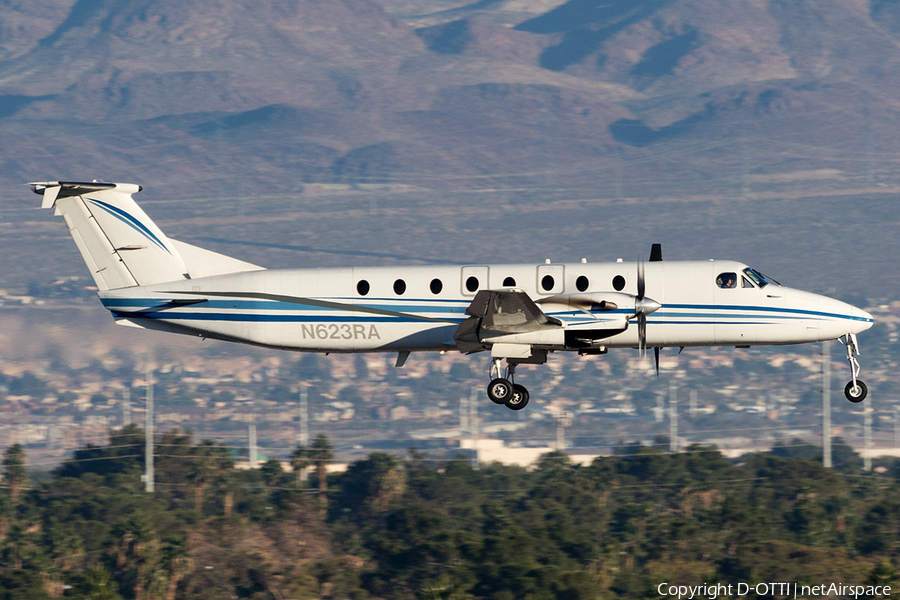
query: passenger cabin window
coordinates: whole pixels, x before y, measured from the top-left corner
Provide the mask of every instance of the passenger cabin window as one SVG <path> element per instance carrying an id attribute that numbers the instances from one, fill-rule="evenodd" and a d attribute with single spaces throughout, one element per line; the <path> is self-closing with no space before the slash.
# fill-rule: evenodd
<path id="1" fill-rule="evenodd" d="M 478 278 L 474 276 L 471 276 L 466 279 L 465 288 L 470 292 L 474 292 L 478 290 L 479 286 L 479 282 Z"/>
<path id="2" fill-rule="evenodd" d="M 442 290 L 442 283 L 440 279 L 433 279 L 430 283 L 430 289 L 433 294 L 438 295 Z"/>
<path id="3" fill-rule="evenodd" d="M 399 295 L 403 295 L 406 290 L 406 284 L 404 280 L 399 279 L 394 282 L 393 287 L 395 294 Z"/>
<path id="4" fill-rule="evenodd" d="M 626 284 L 625 277 L 618 275 L 613 278 L 612 282 L 613 288 L 617 291 L 622 291 Z"/>
<path id="5" fill-rule="evenodd" d="M 370 290 L 370 284 L 365 280 L 360 280 L 357 284 L 357 291 L 359 295 L 364 296 L 368 294 Z"/>
<path id="6" fill-rule="evenodd" d="M 506 277 L 503 281 L 502 285 L 505 287 L 516 287 L 516 281 L 514 278 L 510 277 Z"/>
<path id="7" fill-rule="evenodd" d="M 584 292 L 588 289 L 589 285 L 589 281 L 587 277 L 582 275 L 577 278 L 575 283 L 576 289 L 580 292 Z"/>
<path id="8" fill-rule="evenodd" d="M 725 289 L 729 289 L 736 288 L 737 280 L 736 273 L 732 272 L 726 272 L 718 275 L 716 279 L 716 283 L 719 288 Z"/>
<path id="9" fill-rule="evenodd" d="M 548 291 L 552 290 L 555 284 L 555 281 L 552 275 L 545 275 L 541 280 L 541 285 L 544 291 Z"/>

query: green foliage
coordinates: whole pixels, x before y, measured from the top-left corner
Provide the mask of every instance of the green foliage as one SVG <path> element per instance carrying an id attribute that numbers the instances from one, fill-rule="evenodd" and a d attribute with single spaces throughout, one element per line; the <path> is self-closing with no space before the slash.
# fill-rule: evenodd
<path id="1" fill-rule="evenodd" d="M 846 584 L 897 585 L 900 530 L 900 485 L 894 477 L 860 477 L 825 468 L 816 460 L 767 453 L 745 456 L 737 467 L 712 448 L 693 446 L 676 455 L 633 444 L 586 467 L 573 464 L 564 453 L 545 454 L 532 471 L 494 464 L 475 469 L 464 456 L 435 462 L 413 450 L 409 460 L 379 452 L 326 479 L 332 485 L 318 494 L 323 504 L 273 457 L 256 470 L 237 470 L 229 450 L 209 442 L 194 443 L 190 432 L 170 431 L 156 438 L 157 493 L 146 494 L 139 479 L 143 469 L 143 432 L 133 425 L 111 434 L 109 445 L 84 447 L 53 473 L 52 479 L 21 495 L 15 508 L 7 495 L 0 499 L 0 599 L 57 597 L 68 584 L 71 597 L 106 599 L 315 597 L 460 600 L 479 598 L 642 598 L 654 595 L 654 586 L 663 580 L 695 585 L 711 581 L 794 581 L 811 584 L 837 577 Z M 334 455 L 326 436 L 319 434 L 310 448 L 298 447 L 291 456 L 292 468 L 325 467 Z M 7 482 L 22 475 L 21 448 L 12 447 L 3 456 Z"/>
<path id="2" fill-rule="evenodd" d="M 110 443 L 106 446 L 98 446 L 90 445 L 75 451 L 72 458 L 64 463 L 54 472 L 59 478 L 77 478 L 88 472 L 107 477 L 125 474 L 135 474 L 144 469 L 144 430 L 133 424 L 129 424 L 120 430 L 110 432 Z"/>
<path id="3" fill-rule="evenodd" d="M 332 448 L 327 438 L 324 434 L 319 434 L 316 438 L 311 448 L 309 454 L 312 461 L 315 465 L 319 486 L 320 493 L 324 493 L 327 488 L 327 467 L 333 457 L 333 453 Z"/>
<path id="4" fill-rule="evenodd" d="M 27 480 L 27 476 L 25 468 L 25 457 L 22 445 L 16 444 L 6 450 L 3 456 L 2 467 L 3 465 L 3 477 L 9 489 L 10 498 L 13 505 L 18 504 L 18 497 L 22 487 Z"/>
<path id="5" fill-rule="evenodd" d="M 341 512 L 346 512 L 355 522 L 363 522 L 373 515 L 385 511 L 391 503 L 405 492 L 406 474 L 401 460 L 393 455 L 382 453 L 375 453 L 365 460 L 354 463 L 349 467 L 346 475 L 342 477 L 343 483 L 331 508 L 332 517 Z"/>
<path id="6" fill-rule="evenodd" d="M 88 600 L 121 600 L 122 596 L 118 592 L 118 585 L 109 572 L 101 567 L 98 566 L 90 568 L 82 577 L 79 577 L 77 583 L 72 586 L 75 592 L 76 597 Z"/>

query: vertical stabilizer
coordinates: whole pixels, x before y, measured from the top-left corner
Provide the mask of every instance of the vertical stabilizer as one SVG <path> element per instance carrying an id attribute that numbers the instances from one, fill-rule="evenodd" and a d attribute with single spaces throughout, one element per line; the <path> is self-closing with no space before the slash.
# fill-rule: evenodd
<path id="1" fill-rule="evenodd" d="M 72 236 L 92 274 L 98 289 L 103 290 L 181 280 L 190 278 L 183 259 L 175 246 L 134 201 L 131 196 L 142 188 L 132 184 L 60 182 L 40 182 L 30 184 L 35 192 L 43 195 L 42 208 L 56 207 L 55 214 L 63 216 Z"/>

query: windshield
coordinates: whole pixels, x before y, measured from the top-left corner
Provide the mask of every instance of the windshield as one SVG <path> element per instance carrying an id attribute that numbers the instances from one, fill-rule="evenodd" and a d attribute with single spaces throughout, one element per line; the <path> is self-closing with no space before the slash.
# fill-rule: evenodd
<path id="1" fill-rule="evenodd" d="M 770 283 L 780 286 L 782 284 L 770 277 L 768 277 L 757 271 L 751 268 L 747 268 L 742 271 L 746 276 L 754 282 L 759 288 L 763 288 Z"/>

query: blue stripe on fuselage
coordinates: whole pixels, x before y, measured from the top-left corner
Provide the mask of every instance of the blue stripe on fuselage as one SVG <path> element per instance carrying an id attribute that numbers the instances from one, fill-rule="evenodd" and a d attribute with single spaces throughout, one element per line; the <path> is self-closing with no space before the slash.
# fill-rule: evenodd
<path id="1" fill-rule="evenodd" d="M 167 311 L 139 313 L 118 311 L 113 309 L 111 314 L 121 318 L 141 318 L 158 319 L 170 321 L 182 320 L 187 321 L 221 321 L 244 322 L 315 322 L 319 323 L 358 322 L 385 323 L 425 323 L 420 318 L 406 317 L 393 317 L 330 315 L 267 314 L 263 313 L 215 313 L 179 312 Z M 450 318 L 444 321 L 462 322 L 464 317 Z"/>
<path id="2" fill-rule="evenodd" d="M 854 321 L 873 322 L 872 318 L 859 317 L 850 315 L 803 309 L 798 309 L 775 307 L 747 306 L 733 305 L 705 305 L 683 304 L 667 304 L 662 307 L 666 309 L 711 310 L 720 310 L 737 311 L 741 310 L 780 313 L 795 314 L 820 317 L 827 317 Z"/>
<path id="3" fill-rule="evenodd" d="M 140 317 L 151 318 L 202 320 L 259 320 L 282 321 L 280 316 L 250 313 L 223 313 L 219 311 L 232 309 L 242 311 L 296 311 L 326 313 L 319 315 L 298 316 L 297 320 L 323 319 L 342 320 L 335 312 L 354 312 L 355 307 L 401 312 L 419 315 L 437 315 L 460 322 L 466 318 L 460 309 L 471 302 L 466 299 L 412 299 L 406 304 L 391 304 L 391 299 L 377 297 L 378 304 L 358 303 L 359 299 L 343 298 L 331 299 L 327 301 L 347 302 L 346 308 L 334 308 L 308 305 L 300 307 L 296 303 L 266 300 L 206 300 L 201 306 L 181 307 L 150 298 L 103 298 L 102 303 L 106 308 L 123 317 L 141 311 Z M 697 325 L 702 324 L 770 324 L 758 319 L 773 319 L 778 321 L 825 318 L 869 322 L 868 318 L 820 311 L 774 307 L 726 305 L 668 304 L 648 317 L 648 323 Z M 399 315 L 380 317 L 347 317 L 356 320 L 371 320 L 381 322 L 403 322 L 416 320 Z M 569 321 L 577 318 L 579 322 L 586 322 L 582 310 L 547 313 Z M 625 308 L 611 311 L 591 311 L 598 315 L 630 315 L 634 312 Z M 452 304 L 456 306 L 434 306 L 438 303 Z M 417 303 L 428 303 L 432 306 L 422 306 Z M 205 308 L 218 312 L 204 312 Z M 598 319 L 598 325 L 607 321 Z M 202 298 L 202 291 L 196 294 Z"/>
<path id="4" fill-rule="evenodd" d="M 386 304 L 346 304 L 346 308 L 326 307 L 288 302 L 268 300 L 219 300 L 209 299 L 201 303 L 203 309 L 225 310 L 231 309 L 244 310 L 303 311 L 319 311 L 328 312 L 343 311 L 354 312 L 355 308 L 372 309 L 417 314 L 437 314 L 442 315 L 451 311 L 455 315 L 462 315 L 469 302 L 465 301 L 447 300 L 443 302 L 456 303 L 456 306 L 447 306 L 443 307 L 431 306 L 424 307 L 411 304 L 402 305 Z M 144 299 L 126 299 L 106 298 L 101 300 L 104 306 L 111 310 L 118 308 L 128 308 L 136 311 L 166 308 L 166 313 L 178 307 L 177 304 L 168 305 L 166 300 Z M 335 302 L 331 298 L 327 302 Z M 338 299 L 343 302 L 348 299 Z M 313 300 L 322 300 L 320 297 Z M 197 294 L 202 297 L 202 292 Z M 195 304 L 192 308 L 198 308 Z"/>

